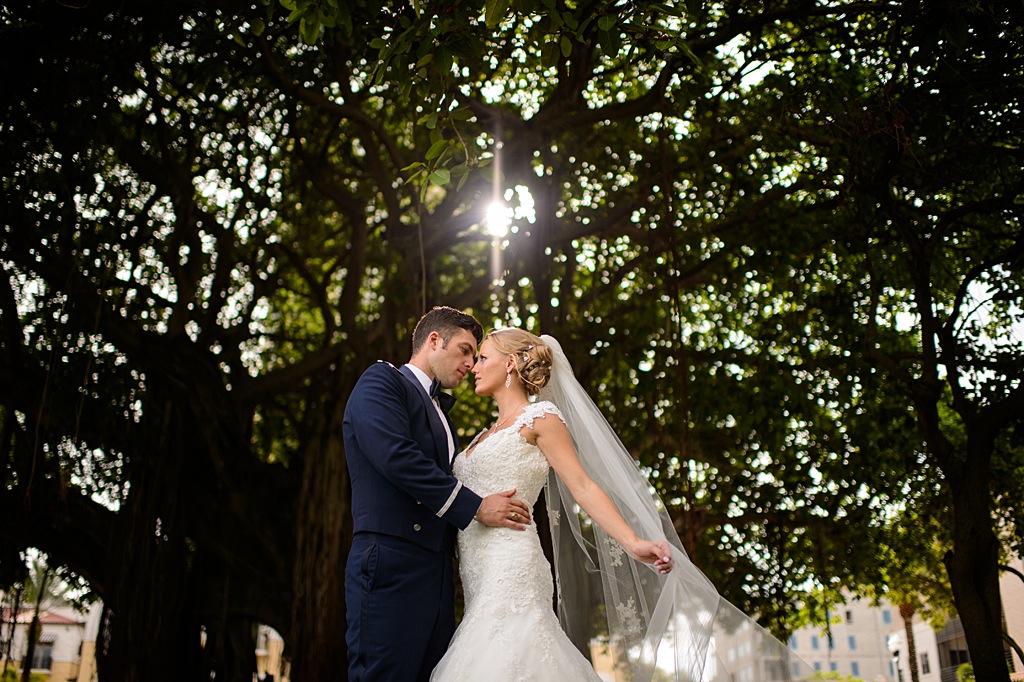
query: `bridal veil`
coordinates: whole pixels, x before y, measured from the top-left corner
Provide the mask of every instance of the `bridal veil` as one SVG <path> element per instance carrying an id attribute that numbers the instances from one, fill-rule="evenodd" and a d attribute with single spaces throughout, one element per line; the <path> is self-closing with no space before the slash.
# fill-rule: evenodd
<path id="1" fill-rule="evenodd" d="M 641 538 L 666 538 L 673 550 L 673 569 L 667 576 L 633 560 L 618 544 L 585 516 L 553 469 L 550 473 L 545 495 L 552 535 L 560 622 L 578 647 L 587 649 L 594 634 L 607 634 L 607 648 L 615 662 L 618 679 L 633 682 L 767 682 L 808 679 L 814 672 L 783 644 L 720 596 L 713 584 L 687 557 L 664 504 L 592 400 L 576 379 L 562 348 L 555 339 L 545 334 L 541 338 L 551 349 L 554 357 L 550 380 L 538 397 L 555 403 L 563 415 L 585 470 L 616 504 L 623 517 Z"/>

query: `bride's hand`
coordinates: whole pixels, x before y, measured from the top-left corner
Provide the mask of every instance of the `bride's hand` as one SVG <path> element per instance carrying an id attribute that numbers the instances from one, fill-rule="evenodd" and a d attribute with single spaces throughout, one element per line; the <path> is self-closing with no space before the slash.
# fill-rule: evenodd
<path id="1" fill-rule="evenodd" d="M 659 573 L 666 574 L 670 572 L 673 564 L 670 547 L 666 541 L 655 542 L 646 540 L 639 540 L 631 552 L 632 556 L 637 560 L 652 565 Z"/>

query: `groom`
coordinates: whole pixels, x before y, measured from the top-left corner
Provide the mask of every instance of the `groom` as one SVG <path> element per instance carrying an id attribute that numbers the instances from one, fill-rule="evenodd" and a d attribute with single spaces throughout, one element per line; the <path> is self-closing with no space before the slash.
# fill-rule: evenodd
<path id="1" fill-rule="evenodd" d="M 474 317 L 449 307 L 435 307 L 421 318 L 413 332 L 412 357 L 401 369 L 380 361 L 365 370 L 349 397 L 343 421 L 344 442 L 351 484 L 354 536 L 345 575 L 349 682 L 425 682 L 447 648 L 455 629 L 453 565 L 456 532 L 475 519 L 486 525 L 523 529 L 531 521 L 528 505 L 513 498 L 514 489 L 482 498 L 453 477 L 451 462 L 457 450 L 457 439 L 447 411 L 455 400 L 438 388 L 454 388 L 474 367 L 476 348 L 483 336 L 481 326 Z"/>

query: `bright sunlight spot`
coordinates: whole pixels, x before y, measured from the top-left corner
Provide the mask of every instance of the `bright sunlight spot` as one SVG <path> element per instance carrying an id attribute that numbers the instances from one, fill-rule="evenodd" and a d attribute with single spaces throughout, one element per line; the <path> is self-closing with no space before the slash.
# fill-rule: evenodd
<path id="1" fill-rule="evenodd" d="M 487 233 L 496 238 L 503 238 L 507 236 L 511 219 L 511 212 L 504 202 L 496 201 L 489 205 L 486 212 L 485 227 Z"/>

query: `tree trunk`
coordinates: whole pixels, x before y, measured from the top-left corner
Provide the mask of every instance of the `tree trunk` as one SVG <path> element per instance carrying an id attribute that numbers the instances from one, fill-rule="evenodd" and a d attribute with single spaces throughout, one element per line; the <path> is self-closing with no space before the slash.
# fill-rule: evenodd
<path id="1" fill-rule="evenodd" d="M 347 661 L 344 580 L 346 559 L 351 542 L 350 492 L 343 446 L 342 422 L 345 402 L 339 395 L 348 395 L 335 383 L 318 410 L 319 415 L 311 429 L 312 436 L 303 448 L 302 489 L 298 499 L 295 523 L 295 562 L 293 570 L 293 587 L 291 679 L 295 682 L 312 682 L 346 679 Z"/>
<path id="2" fill-rule="evenodd" d="M 919 682 L 919 672 L 917 660 L 916 643 L 913 628 L 913 620 L 915 613 L 915 608 L 909 603 L 904 603 L 899 606 L 899 613 L 904 622 L 907 647 L 908 664 L 911 677 L 911 682 Z"/>
<path id="3" fill-rule="evenodd" d="M 3 641 L 6 648 L 6 652 L 3 670 L 4 674 L 11 666 L 11 658 L 13 651 L 13 645 L 17 622 L 17 615 L 20 610 L 21 601 L 23 592 L 23 582 L 19 581 L 16 588 L 14 601 L 11 610 L 11 620 L 8 635 Z"/>
<path id="4" fill-rule="evenodd" d="M 953 517 L 953 550 L 946 555 L 945 562 L 957 610 L 962 623 L 976 677 L 987 682 L 1009 682 L 1009 673 L 1003 647 L 1001 599 L 999 587 L 999 543 L 993 531 L 990 507 L 989 477 L 992 441 L 969 433 L 966 459 L 954 458 L 948 478 L 952 495 Z"/>
<path id="5" fill-rule="evenodd" d="M 201 444 L 186 442 L 194 433 L 171 402 L 152 399 L 144 404 L 146 419 L 162 420 L 162 428 L 147 427 L 144 432 L 157 434 L 138 446 L 130 457 L 130 490 L 120 513 L 108 559 L 112 577 L 108 593 L 104 595 L 104 611 L 98 643 L 97 662 L 100 679 L 128 682 L 170 682 L 183 679 L 198 679 L 198 666 L 201 643 L 197 623 L 188 617 L 185 608 L 194 604 L 190 587 L 191 559 L 179 501 L 182 496 L 184 472 L 188 470 L 189 450 L 199 448 Z M 200 473 L 193 469 L 187 474 L 195 476 Z"/>

